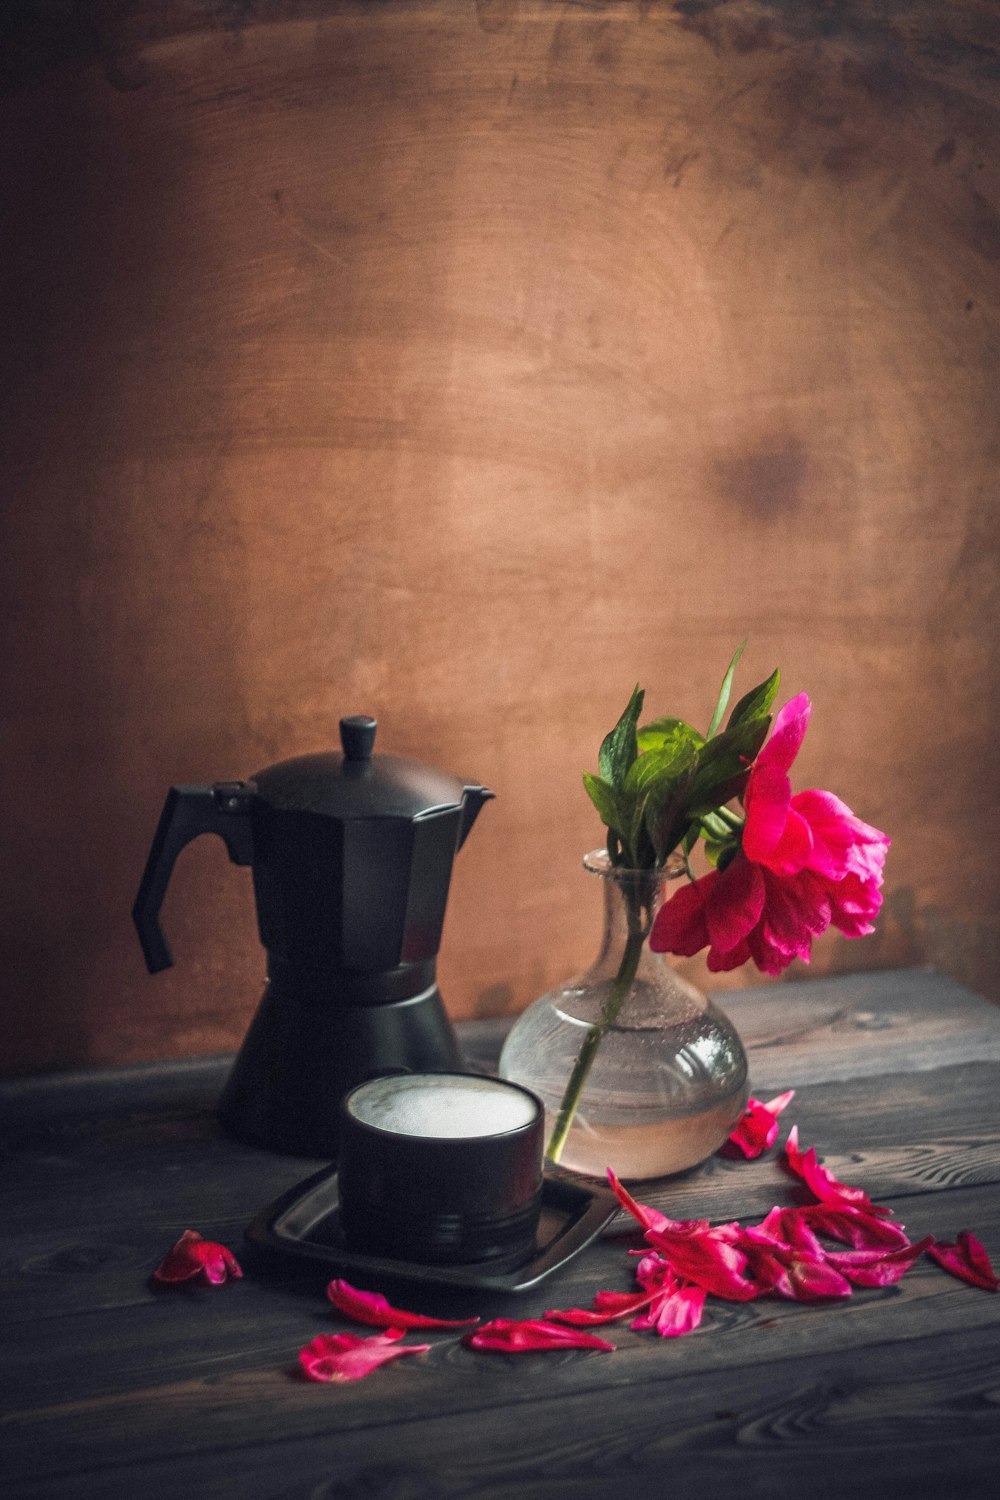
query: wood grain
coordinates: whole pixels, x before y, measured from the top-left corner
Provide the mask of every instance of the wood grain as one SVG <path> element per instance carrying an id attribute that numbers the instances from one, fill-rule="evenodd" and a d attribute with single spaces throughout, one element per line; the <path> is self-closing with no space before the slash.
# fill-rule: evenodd
<path id="1" fill-rule="evenodd" d="M 498 793 L 457 864 L 441 961 L 442 992 L 455 1016 L 511 1014 L 592 958 L 598 903 L 578 860 L 602 835 L 578 780 L 638 679 L 653 710 L 706 724 L 725 662 L 747 634 L 743 686 L 781 666 L 787 695 L 806 689 L 816 705 L 796 784 L 828 786 L 894 838 L 880 929 L 854 945 L 832 936 L 815 945 L 814 973 L 932 964 L 993 998 L 1000 996 L 995 798 L 998 507 L 994 396 L 1000 362 L 1000 111 L 994 7 L 951 0 L 847 0 L 830 7 L 771 0 L 467 0 L 194 0 L 20 4 L 4 6 L 0 77 L 0 268 L 3 474 L 0 837 L 9 881 L 0 915 L 7 993 L 0 1017 L 0 1068 L 5 1074 L 231 1051 L 246 1032 L 264 977 L 247 876 L 203 839 L 182 857 L 166 914 L 178 966 L 150 981 L 127 916 L 167 786 L 246 776 L 281 757 L 333 745 L 342 712 L 374 711 L 385 747 L 490 785 Z"/>
<path id="2" fill-rule="evenodd" d="M 758 1497 L 801 1493 L 844 1500 L 865 1484 L 896 1500 L 963 1495 L 992 1500 L 997 1481 L 999 1297 L 966 1286 L 925 1258 L 898 1284 L 828 1304 L 711 1302 L 696 1334 L 674 1342 L 615 1326 L 611 1356 L 574 1351 L 520 1358 L 474 1355 L 450 1333 L 430 1334 L 431 1352 L 355 1385 L 320 1388 L 295 1377 L 295 1353 L 317 1333 L 348 1327 L 328 1308 L 323 1267 L 296 1268 L 240 1246 L 241 1229 L 261 1204 L 315 1164 L 247 1149 L 221 1135 L 208 1108 L 221 1065 L 204 1063 L 11 1083 L 0 1089 L 5 1234 L 0 1269 L 3 1495 L 28 1500 L 59 1494 L 83 1500 L 169 1499 L 188 1493 L 256 1500 L 457 1500 L 461 1497 L 610 1500 L 626 1485 L 692 1500 L 735 1490 Z M 801 1084 L 790 1115 L 835 1171 L 893 1208 L 913 1238 L 973 1228 L 995 1257 L 1000 1245 L 1000 1138 L 996 1060 L 953 1060 L 935 1067 L 908 1043 L 897 1053 L 893 1033 L 932 1025 L 933 998 L 951 997 L 955 1021 L 947 1052 L 963 1059 L 995 1010 L 924 975 L 922 983 L 865 982 L 868 1010 L 892 1016 L 881 1073 L 872 1077 L 866 1036 L 839 1053 L 835 1079 Z M 633 1277 L 633 1233 L 608 1235 L 535 1291 L 517 1299 L 384 1286 L 395 1301 L 445 1316 L 536 1316 L 553 1306 L 587 1305 L 598 1287 L 627 1289 Z M 717 1161 L 639 1194 L 679 1215 L 756 1219 L 774 1202 L 796 1202 L 801 1189 L 773 1158 L 751 1163 Z M 152 1291 L 147 1275 L 181 1227 L 194 1227 L 237 1248 L 247 1274 L 231 1287 L 172 1294 Z M 812 1024 L 799 1012 L 790 1049 L 805 1067 L 827 1047 L 830 1014 L 853 1014 L 859 988 L 846 979 L 818 992 Z M 747 994 L 745 1018 L 770 1023 L 772 995 Z"/>

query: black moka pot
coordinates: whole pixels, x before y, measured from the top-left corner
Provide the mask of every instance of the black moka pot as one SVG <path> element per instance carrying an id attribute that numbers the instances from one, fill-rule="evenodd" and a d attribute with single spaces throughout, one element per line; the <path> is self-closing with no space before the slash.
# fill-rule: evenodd
<path id="1" fill-rule="evenodd" d="M 173 964 L 159 921 L 159 912 L 177 855 L 192 838 L 209 831 L 222 837 L 233 863 L 252 866 L 260 939 L 267 952 L 267 980 L 262 1000 L 219 1101 L 219 1118 L 234 1135 L 274 1150 L 334 1158 L 338 1143 L 338 1106 L 345 1092 L 366 1079 L 392 1070 L 443 1071 L 462 1067 L 434 973 L 454 858 L 491 792 L 400 757 L 373 753 L 376 720 L 357 715 L 340 720 L 342 751 L 296 756 L 257 773 L 250 781 L 170 788 L 132 913 L 149 970 L 152 974 Z"/>

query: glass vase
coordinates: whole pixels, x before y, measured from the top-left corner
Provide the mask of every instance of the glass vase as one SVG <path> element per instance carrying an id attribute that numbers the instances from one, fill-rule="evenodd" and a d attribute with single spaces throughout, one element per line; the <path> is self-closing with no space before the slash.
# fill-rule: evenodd
<path id="1" fill-rule="evenodd" d="M 613 867 L 605 849 L 586 855 L 583 867 L 602 880 L 604 891 L 604 934 L 596 961 L 586 972 L 542 996 L 516 1020 L 500 1057 L 499 1075 L 532 1089 L 545 1103 L 549 1160 L 580 1174 L 602 1177 L 610 1166 L 621 1179 L 642 1180 L 680 1172 L 704 1160 L 724 1142 L 744 1109 L 748 1094 L 748 1062 L 738 1034 L 722 1010 L 672 968 L 666 957 L 650 950 L 647 939 L 659 906 L 664 882 L 684 869 L 678 858 L 664 870 L 631 870 Z"/>

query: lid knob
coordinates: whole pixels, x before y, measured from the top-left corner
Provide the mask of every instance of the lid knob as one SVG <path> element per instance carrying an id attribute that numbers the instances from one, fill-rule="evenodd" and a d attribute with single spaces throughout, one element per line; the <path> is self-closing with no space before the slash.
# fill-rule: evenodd
<path id="1" fill-rule="evenodd" d="M 372 756 L 377 726 L 377 720 L 367 715 L 344 716 L 340 721 L 340 735 L 345 761 L 368 761 Z"/>

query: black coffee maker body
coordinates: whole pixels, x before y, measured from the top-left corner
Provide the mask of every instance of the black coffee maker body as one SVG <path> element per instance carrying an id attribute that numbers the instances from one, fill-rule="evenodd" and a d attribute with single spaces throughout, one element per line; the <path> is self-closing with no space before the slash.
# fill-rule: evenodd
<path id="1" fill-rule="evenodd" d="M 435 969 L 453 862 L 490 791 L 396 756 L 374 754 L 376 720 L 360 716 L 341 719 L 342 751 L 298 756 L 258 772 L 250 781 L 170 788 L 132 914 L 151 974 L 173 962 L 158 919 L 175 858 L 188 841 L 208 831 L 221 836 L 234 863 L 252 867 L 260 939 L 268 954 L 265 992 L 220 1099 L 219 1118 L 234 1135 L 272 1150 L 331 1158 L 338 1149 L 338 1104 L 345 1091 L 375 1074 L 396 1070 L 435 1071 L 462 1068 L 457 1046 L 437 985 Z"/>

